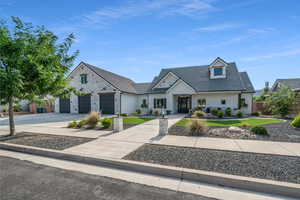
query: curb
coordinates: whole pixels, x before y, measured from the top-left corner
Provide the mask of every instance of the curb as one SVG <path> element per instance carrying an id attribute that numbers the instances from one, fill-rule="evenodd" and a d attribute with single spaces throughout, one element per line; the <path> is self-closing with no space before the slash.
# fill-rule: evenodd
<path id="1" fill-rule="evenodd" d="M 207 171 L 190 169 L 166 166 L 155 164 L 143 163 L 118 159 L 96 158 L 89 157 L 82 155 L 77 155 L 51 150 L 46 150 L 39 148 L 32 148 L 25 146 L 12 144 L 0 143 L 0 149 L 24 153 L 64 160 L 99 166 L 131 171 L 166 177 L 211 184 L 257 192 L 266 193 L 299 198 L 300 194 L 300 184 L 289 183 L 270 180 L 261 179 L 224 174 Z"/>

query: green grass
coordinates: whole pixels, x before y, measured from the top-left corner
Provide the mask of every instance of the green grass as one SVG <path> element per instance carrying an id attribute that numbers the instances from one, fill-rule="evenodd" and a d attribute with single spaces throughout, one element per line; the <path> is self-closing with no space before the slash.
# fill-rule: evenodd
<path id="1" fill-rule="evenodd" d="M 283 120 L 277 119 L 272 119 L 256 118 L 252 118 L 254 119 L 236 120 L 222 120 L 224 121 L 211 120 L 203 121 L 205 122 L 207 126 L 240 126 L 243 124 L 241 123 L 246 123 L 252 126 L 257 126 L 274 123 L 279 123 L 283 122 Z M 189 119 L 184 119 L 176 123 L 177 126 L 184 126 L 191 120 Z"/>
<path id="2" fill-rule="evenodd" d="M 151 120 L 155 118 L 136 117 L 125 117 L 127 118 L 123 118 L 123 123 L 126 124 L 141 124 Z M 112 122 L 112 118 L 108 118 L 111 120 Z"/>

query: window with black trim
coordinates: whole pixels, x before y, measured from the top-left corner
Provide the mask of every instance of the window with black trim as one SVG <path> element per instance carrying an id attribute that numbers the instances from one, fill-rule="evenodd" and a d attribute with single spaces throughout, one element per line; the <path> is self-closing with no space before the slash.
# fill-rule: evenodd
<path id="1" fill-rule="evenodd" d="M 221 102 L 222 105 L 226 105 L 226 100 L 224 99 L 222 99 Z"/>
<path id="2" fill-rule="evenodd" d="M 206 107 L 206 99 L 198 99 L 198 107 Z"/>
<path id="3" fill-rule="evenodd" d="M 154 108 L 162 108 L 166 109 L 166 107 L 167 99 L 165 98 L 156 99 L 155 97 L 154 102 Z"/>
<path id="4" fill-rule="evenodd" d="M 87 84 L 88 80 L 87 82 L 87 74 L 82 74 L 80 75 L 81 79 L 81 84 Z"/>

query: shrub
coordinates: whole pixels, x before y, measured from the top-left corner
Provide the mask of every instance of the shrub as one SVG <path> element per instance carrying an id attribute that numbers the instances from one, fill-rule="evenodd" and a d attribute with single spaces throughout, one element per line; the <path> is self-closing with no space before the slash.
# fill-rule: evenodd
<path id="1" fill-rule="evenodd" d="M 105 118 L 102 120 L 101 121 L 102 126 L 106 129 L 110 127 L 112 124 L 112 123 L 111 119 L 107 118 Z"/>
<path id="2" fill-rule="evenodd" d="M 171 114 L 171 110 L 166 110 L 167 115 L 170 115 Z"/>
<path id="3" fill-rule="evenodd" d="M 69 123 L 67 127 L 70 128 L 76 128 L 77 126 L 77 122 L 75 121 L 73 121 Z"/>
<path id="4" fill-rule="evenodd" d="M 206 113 L 202 111 L 198 110 L 199 111 L 195 111 L 193 114 L 194 116 L 198 118 L 205 117 L 206 115 Z"/>
<path id="5" fill-rule="evenodd" d="M 240 111 L 238 111 L 237 116 L 238 118 L 242 118 L 243 117 L 243 113 Z"/>
<path id="6" fill-rule="evenodd" d="M 192 120 L 192 121 L 188 123 L 189 133 L 190 136 L 200 136 L 205 134 L 205 132 L 207 129 L 206 125 L 201 121 L 199 120 Z"/>
<path id="7" fill-rule="evenodd" d="M 296 128 L 300 128 L 300 114 L 295 118 L 294 119 L 291 123 L 292 126 Z"/>
<path id="8" fill-rule="evenodd" d="M 250 115 L 255 116 L 260 116 L 260 113 L 258 112 L 254 112 Z"/>
<path id="9" fill-rule="evenodd" d="M 246 129 L 252 128 L 251 127 L 251 125 L 250 124 L 246 122 L 242 122 L 240 127 Z"/>
<path id="10" fill-rule="evenodd" d="M 85 119 L 86 125 L 90 128 L 95 128 L 97 126 L 99 119 L 100 121 L 100 116 L 99 112 L 96 112 L 94 111 L 90 113 Z"/>
<path id="11" fill-rule="evenodd" d="M 13 108 L 14 112 L 20 112 L 21 110 L 21 106 L 19 104 L 15 104 L 14 106 L 13 104 Z"/>
<path id="12" fill-rule="evenodd" d="M 228 107 L 229 108 L 226 108 L 225 112 L 226 116 L 231 117 L 232 115 L 232 109 Z"/>
<path id="13" fill-rule="evenodd" d="M 125 117 L 129 116 L 128 115 L 127 113 L 121 113 L 120 116 Z"/>
<path id="14" fill-rule="evenodd" d="M 1 111 L 4 113 L 8 112 L 7 111 L 7 109 L 5 108 Z"/>
<path id="15" fill-rule="evenodd" d="M 261 126 L 256 126 L 252 128 L 251 127 L 251 132 L 259 135 L 268 135 L 268 132 L 266 128 Z"/>
<path id="16" fill-rule="evenodd" d="M 222 111 L 218 111 L 218 115 L 217 113 L 218 118 L 223 118 L 224 116 L 224 112 Z"/>
<path id="17" fill-rule="evenodd" d="M 78 124 L 77 123 L 77 128 L 82 128 L 85 124 L 86 126 L 86 121 L 84 120 L 80 120 Z"/>
<path id="18" fill-rule="evenodd" d="M 138 109 L 135 111 L 137 115 L 140 115 L 141 113 L 141 109 Z"/>
<path id="19" fill-rule="evenodd" d="M 211 111 L 212 115 L 217 116 L 219 111 L 220 110 L 214 109 L 212 110 Z"/>
<path id="20" fill-rule="evenodd" d="M 152 115 L 153 114 L 153 110 L 151 108 L 149 111 L 149 115 Z"/>
<path id="21" fill-rule="evenodd" d="M 161 113 L 157 110 L 155 110 L 154 113 L 155 116 L 159 116 L 160 114 Z"/>

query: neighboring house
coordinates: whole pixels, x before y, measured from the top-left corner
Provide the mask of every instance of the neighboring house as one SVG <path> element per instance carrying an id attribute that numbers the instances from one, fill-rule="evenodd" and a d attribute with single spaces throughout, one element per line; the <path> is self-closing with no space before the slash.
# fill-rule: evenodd
<path id="1" fill-rule="evenodd" d="M 273 85 L 272 88 L 273 91 L 277 90 L 278 87 L 280 87 L 280 85 L 284 85 L 288 86 L 294 91 L 300 92 L 300 78 L 295 78 L 291 79 L 277 79 Z"/>
<path id="2" fill-rule="evenodd" d="M 70 99 L 56 99 L 55 111 L 63 113 L 87 113 L 91 111 L 102 111 L 103 114 L 126 113 L 131 114 L 137 109 L 142 109 L 141 104 L 146 104 L 147 108 L 143 112 L 155 111 L 168 110 L 172 113 L 188 113 L 190 109 L 200 106 L 210 110 L 216 108 L 222 109 L 231 108 L 236 111 L 240 110 L 246 114 L 252 113 L 252 98 L 255 91 L 249 78 L 246 72 L 239 72 L 235 63 L 228 63 L 220 58 L 216 58 L 210 65 L 162 69 L 159 75 L 153 79 L 152 83 L 137 83 L 127 78 L 121 76 L 82 62 L 70 73 L 69 77 L 71 80 L 70 84 L 78 90 L 89 95 L 82 96 L 71 95 Z"/>

